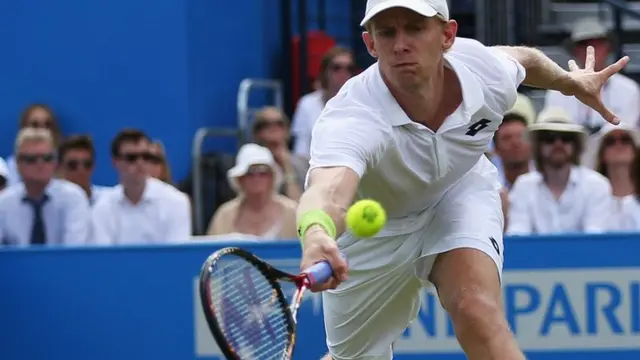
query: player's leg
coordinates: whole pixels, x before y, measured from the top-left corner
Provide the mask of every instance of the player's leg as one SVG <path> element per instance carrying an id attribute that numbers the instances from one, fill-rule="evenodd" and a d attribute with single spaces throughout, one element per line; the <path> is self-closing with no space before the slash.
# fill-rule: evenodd
<path id="1" fill-rule="evenodd" d="M 416 275 L 422 280 L 427 280 L 435 285 L 442 305 L 448 312 L 452 319 L 457 337 L 469 360 L 491 359 L 496 360 L 509 360 L 524 359 L 509 328 L 502 308 L 500 287 L 503 258 L 503 248 L 502 235 L 504 222 L 499 191 L 494 186 L 491 180 L 480 174 L 468 173 L 457 185 L 453 187 L 436 207 L 436 215 L 426 235 L 433 237 L 434 241 L 425 243 L 424 255 L 416 263 Z"/>
<path id="2" fill-rule="evenodd" d="M 349 278 L 335 290 L 323 292 L 323 306 L 328 347 L 333 360 L 392 360 L 392 344 L 404 331 L 417 314 L 420 302 L 419 293 L 421 284 L 413 274 L 413 262 L 421 255 L 420 233 L 412 236 L 400 236 L 359 240 L 350 245 L 340 244 L 341 250 L 347 257 L 349 264 Z"/>
<path id="3" fill-rule="evenodd" d="M 460 248 L 438 255 L 430 275 L 431 282 L 436 286 L 442 307 L 450 314 L 458 341 L 470 360 L 490 359 L 497 360 L 509 360 L 524 359 L 523 353 L 519 349 L 510 330 L 502 309 L 501 300 L 500 280 L 494 261 L 482 251 L 471 248 Z"/>

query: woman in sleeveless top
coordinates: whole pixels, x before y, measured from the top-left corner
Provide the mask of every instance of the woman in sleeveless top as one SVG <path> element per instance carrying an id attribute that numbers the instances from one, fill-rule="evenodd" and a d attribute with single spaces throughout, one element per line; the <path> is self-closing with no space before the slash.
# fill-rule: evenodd
<path id="1" fill-rule="evenodd" d="M 228 171 L 228 178 L 231 185 L 238 194 L 236 198 L 222 205 L 215 213 L 209 225 L 207 235 L 240 234 L 244 239 L 248 235 L 257 239 L 272 240 L 292 239 L 296 238 L 295 214 L 297 202 L 276 193 L 282 183 L 281 175 L 270 150 L 255 144 L 246 144 L 240 150 L 237 156 L 236 165 Z"/>

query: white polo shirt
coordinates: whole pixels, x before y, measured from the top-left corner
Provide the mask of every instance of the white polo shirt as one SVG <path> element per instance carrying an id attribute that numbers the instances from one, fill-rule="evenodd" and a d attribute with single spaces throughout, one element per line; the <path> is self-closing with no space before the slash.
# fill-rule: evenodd
<path id="1" fill-rule="evenodd" d="M 640 232 L 640 196 L 633 194 L 635 195 L 628 195 L 621 199 L 621 211 L 619 212 L 621 228 L 618 230 L 623 231 L 636 232 Z"/>
<path id="2" fill-rule="evenodd" d="M 630 124 L 637 128 L 640 124 L 640 87 L 635 81 L 621 74 L 614 74 L 603 88 L 601 94 L 601 98 L 604 104 L 612 110 L 620 118 L 622 122 Z M 559 92 L 555 91 L 547 91 L 545 98 L 545 107 L 561 107 L 567 111 L 575 123 L 582 125 L 593 131 L 601 129 L 607 122 L 595 111 L 582 103 L 576 98 L 572 96 L 566 96 Z"/>
<path id="3" fill-rule="evenodd" d="M 134 205 L 124 196 L 122 185 L 118 185 L 111 190 L 102 194 L 93 208 L 93 243 L 103 245 L 126 244 L 150 244 L 173 243 L 188 241 L 191 236 L 191 213 L 190 202 L 187 196 L 176 189 L 172 186 L 153 178 L 149 178 L 140 202 Z"/>
<path id="4" fill-rule="evenodd" d="M 601 233 L 612 229 L 610 214 L 614 213 L 614 200 L 609 180 L 595 171 L 585 167 L 573 167 L 570 174 L 568 186 L 557 201 L 544 182 L 541 173 L 535 171 L 519 176 L 513 186 L 509 194 L 509 217 L 507 234 L 512 235 L 552 234 L 567 233 Z"/>
<path id="5" fill-rule="evenodd" d="M 498 189 L 500 185 L 495 168 L 484 155 L 505 113 L 515 103 L 518 85 L 524 80 L 525 70 L 517 61 L 498 49 L 489 48 L 474 40 L 457 37 L 454 47 L 444 55 L 447 65 L 454 70 L 461 82 L 463 102 L 436 132 L 411 120 L 401 108 L 384 83 L 377 63 L 347 82 L 336 96 L 328 102 L 313 130 L 310 168 L 344 166 L 354 170 L 361 178 L 358 196 L 378 200 L 388 213 L 389 221 L 380 236 L 412 232 L 424 224 L 412 220 L 437 203 L 452 185 L 471 170 L 487 177 Z"/>

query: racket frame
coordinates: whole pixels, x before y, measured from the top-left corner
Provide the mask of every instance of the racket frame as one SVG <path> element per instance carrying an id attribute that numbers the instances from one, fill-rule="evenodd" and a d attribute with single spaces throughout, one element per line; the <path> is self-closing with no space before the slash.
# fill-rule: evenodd
<path id="1" fill-rule="evenodd" d="M 282 360 L 291 359 L 294 347 L 297 324 L 296 316 L 303 294 L 309 285 L 309 280 L 306 274 L 293 275 L 277 269 L 251 253 L 238 247 L 228 247 L 216 251 L 208 257 L 201 269 L 199 280 L 199 290 L 201 303 L 207 323 L 213 336 L 226 359 L 233 360 L 242 360 L 233 348 L 225 336 L 220 323 L 216 315 L 216 310 L 211 300 L 211 280 L 212 269 L 221 258 L 231 255 L 240 257 L 251 264 L 262 273 L 275 291 L 276 299 L 285 311 L 284 315 L 287 324 L 288 340 L 283 355 Z M 296 284 L 296 289 L 290 306 L 278 281 L 283 281 Z"/>

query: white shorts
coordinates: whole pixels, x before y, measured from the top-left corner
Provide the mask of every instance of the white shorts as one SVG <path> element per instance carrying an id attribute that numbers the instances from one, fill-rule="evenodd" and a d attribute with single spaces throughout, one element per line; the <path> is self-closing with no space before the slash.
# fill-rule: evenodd
<path id="1" fill-rule="evenodd" d="M 503 215 L 499 193 L 490 180 L 479 174 L 467 173 L 459 183 L 452 187 L 438 204 L 424 215 L 429 217 L 424 228 L 416 232 L 395 236 L 359 240 L 347 234 L 338 240 L 339 247 L 349 261 L 349 278 L 335 290 L 323 292 L 323 306 L 328 348 L 335 360 L 392 360 L 392 343 L 397 340 L 417 315 L 419 309 L 421 286 L 429 286 L 428 277 L 437 255 L 458 248 L 473 248 L 482 251 L 493 259 L 501 277 L 503 258 Z"/>

